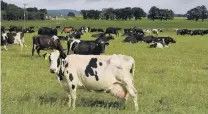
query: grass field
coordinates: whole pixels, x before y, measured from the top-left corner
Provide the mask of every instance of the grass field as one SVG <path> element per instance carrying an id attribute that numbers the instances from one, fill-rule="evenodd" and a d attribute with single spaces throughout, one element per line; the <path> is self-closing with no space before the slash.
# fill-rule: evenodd
<path id="1" fill-rule="evenodd" d="M 178 42 L 175 44 L 171 44 L 169 48 L 161 49 L 149 49 L 145 43 L 131 44 L 120 43 L 125 37 L 116 37 L 116 40 L 112 41 L 106 50 L 106 54 L 123 54 L 133 56 L 136 62 L 135 79 L 135 86 L 138 92 L 139 104 L 139 110 L 138 114 L 207 114 L 208 112 L 208 35 L 204 36 L 177 36 L 174 31 L 175 28 L 204 29 L 208 29 L 208 21 L 203 22 L 198 22 L 182 20 L 164 21 L 155 21 L 155 22 L 147 20 L 137 21 L 104 21 L 82 20 L 74 20 L 72 21 L 29 21 L 25 24 L 28 26 L 33 25 L 37 27 L 40 26 L 53 26 L 57 25 L 66 26 L 72 26 L 79 27 L 83 25 L 104 28 L 110 26 L 126 28 L 134 26 L 138 26 L 144 28 L 162 28 L 166 31 L 160 34 L 160 36 L 171 36 Z M 108 94 L 100 93 L 92 93 L 82 90 L 78 90 L 77 102 L 76 105 L 77 107 L 75 111 L 71 111 L 68 107 L 67 102 L 68 98 L 54 75 L 49 72 L 49 66 L 48 61 L 38 57 L 36 52 L 34 57 L 31 56 L 32 38 L 36 33 L 32 34 L 25 34 L 25 41 L 28 47 L 29 48 L 24 48 L 22 52 L 20 51 L 20 47 L 16 45 L 8 46 L 8 51 L 1 49 L 1 66 L 2 73 L 1 77 L 2 89 L 2 114 L 110 114 L 134 114 L 134 105 L 131 98 L 128 101 L 126 109 L 124 110 L 119 109 L 119 105 L 120 101 Z M 6 26 L 13 25 L 23 25 L 23 21 L 18 21 L 4 22 L 3 20 L 2 25 Z M 90 39 L 91 34 L 89 32 L 83 36 L 83 39 Z M 43 54 L 48 51 L 41 51 L 41 54 Z M 67 43 L 63 42 L 65 49 Z"/>

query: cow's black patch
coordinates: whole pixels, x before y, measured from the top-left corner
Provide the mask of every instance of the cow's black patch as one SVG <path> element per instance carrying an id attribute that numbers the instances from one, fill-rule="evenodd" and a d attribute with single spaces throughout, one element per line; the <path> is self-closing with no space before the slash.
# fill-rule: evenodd
<path id="1" fill-rule="evenodd" d="M 58 68 L 61 63 L 60 58 L 60 56 L 57 60 L 57 66 Z"/>
<path id="2" fill-rule="evenodd" d="M 68 67 L 68 63 L 66 63 L 65 66 L 65 68 Z"/>
<path id="3" fill-rule="evenodd" d="M 73 80 L 73 76 L 70 72 L 69 76 L 69 80 L 72 81 Z"/>
<path id="4" fill-rule="evenodd" d="M 62 68 L 60 68 L 60 70 L 58 74 L 59 79 L 60 81 L 63 80 L 64 73 L 62 72 Z"/>
<path id="5" fill-rule="evenodd" d="M 66 73 L 67 71 L 67 75 L 69 73 L 67 69 Z"/>
<path id="6" fill-rule="evenodd" d="M 99 65 L 102 66 L 102 62 L 99 62 Z"/>
<path id="7" fill-rule="evenodd" d="M 88 78 L 90 74 L 90 76 L 95 76 L 96 81 L 100 80 L 99 79 L 96 71 L 95 70 L 95 74 L 92 68 L 97 68 L 97 58 L 91 58 L 91 59 L 87 66 L 86 65 L 85 74 Z"/>
<path id="8" fill-rule="evenodd" d="M 131 67 L 130 72 L 131 74 L 133 70 L 133 69 Z"/>
<path id="9" fill-rule="evenodd" d="M 76 88 L 74 87 L 76 86 L 72 84 L 72 89 Z"/>

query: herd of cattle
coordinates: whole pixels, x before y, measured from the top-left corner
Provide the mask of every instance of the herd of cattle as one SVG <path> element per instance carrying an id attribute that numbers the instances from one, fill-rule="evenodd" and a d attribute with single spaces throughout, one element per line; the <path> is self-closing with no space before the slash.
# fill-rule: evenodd
<path id="1" fill-rule="evenodd" d="M 130 56 L 117 54 L 111 55 L 99 55 L 105 52 L 105 47 L 110 45 L 110 40 L 116 39 L 110 34 L 114 34 L 119 37 L 119 32 L 118 32 L 121 28 L 108 27 L 105 31 L 103 29 L 99 28 L 81 27 L 78 29 L 71 27 L 64 27 L 60 34 L 65 33 L 66 36 L 58 36 L 58 30 L 60 26 L 55 27 L 57 28 L 42 27 L 38 29 L 38 35 L 34 35 L 32 38 L 33 43 L 32 46 L 32 56 L 34 55 L 35 49 L 40 57 L 40 50 L 53 49 L 53 52 L 47 53 L 43 55 L 45 59 L 49 59 L 50 67 L 50 72 L 56 74 L 60 83 L 64 89 L 68 94 L 69 100 L 68 105 L 74 109 L 75 109 L 76 95 L 76 89 L 81 88 L 86 89 L 92 91 L 108 93 L 118 98 L 122 99 L 124 105 L 127 101 L 129 94 L 133 99 L 136 111 L 138 111 L 137 95 L 137 91 L 133 83 L 134 74 L 135 66 L 135 62 L 134 58 Z M 127 29 L 124 29 L 124 33 L 121 35 L 127 37 L 121 42 L 128 43 L 134 43 L 143 42 L 148 43 L 150 48 L 161 48 L 168 47 L 169 43 L 177 43 L 172 37 L 158 37 L 159 32 L 164 32 L 160 29 L 145 30 L 135 27 Z M 22 50 L 24 44 L 26 48 L 27 47 L 24 43 L 24 33 L 34 33 L 34 27 L 31 27 L 24 29 L 22 27 L 14 26 L 9 27 L 8 32 L 2 25 L 1 30 L 1 46 L 2 44 L 7 51 L 6 44 L 20 44 Z M 100 33 L 94 34 L 90 37 L 97 38 L 94 40 L 80 40 L 82 35 L 83 35 L 87 32 L 98 32 Z M 64 49 L 61 43 L 61 39 L 67 41 L 67 49 Z M 177 34 L 184 35 L 185 28 L 181 30 L 177 30 Z M 192 35 L 198 34 L 199 32 L 194 31 L 188 32 Z M 145 36 L 146 33 L 153 33 L 157 35 L 155 36 L 151 35 Z M 202 33 L 207 35 L 207 31 Z"/>
<path id="2" fill-rule="evenodd" d="M 90 54 L 98 55 L 105 52 L 105 46 L 109 46 L 109 41 L 116 39 L 110 34 L 116 34 L 114 35 L 119 36 L 119 32 L 117 31 L 121 30 L 121 28 L 109 27 L 105 30 L 101 28 L 79 27 L 81 28 L 77 29 L 73 27 L 64 27 L 61 32 L 62 33 L 60 34 L 65 33 L 66 36 L 58 36 L 58 30 L 61 26 L 57 26 L 54 28 L 44 27 L 40 27 L 38 30 L 38 35 L 33 36 L 33 41 L 32 56 L 33 54 L 36 49 L 39 56 L 40 50 L 51 49 L 56 49 L 62 47 L 60 42 L 60 40 L 66 40 L 68 45 L 67 47 L 68 51 L 67 52 L 71 52 L 75 54 L 81 54 L 85 55 Z M 158 35 L 159 32 L 164 32 L 160 29 L 145 30 L 135 27 L 128 29 L 124 29 L 124 33 L 121 35 L 127 37 L 122 41 L 125 43 L 133 43 L 144 42 L 148 43 L 150 48 L 161 48 L 168 47 L 169 42 L 170 43 L 176 43 L 176 42 L 173 38 L 169 37 L 159 37 L 151 35 L 145 37 L 145 33 L 152 33 Z M 24 43 L 24 33 L 34 33 L 35 31 L 33 26 L 24 29 L 20 26 L 11 26 L 7 29 L 4 28 L 6 27 L 1 26 L 1 44 L 7 51 L 6 45 L 9 44 L 20 44 L 22 50 L 24 44 L 26 48 L 26 46 Z M 90 40 L 88 41 L 84 40 L 80 40 L 82 36 L 82 35 L 87 32 L 99 32 L 98 34 L 94 34 L 90 37 L 93 37 L 98 38 L 94 41 Z M 56 37 L 57 41 L 55 40 L 52 41 L 52 37 Z"/>
<path id="3" fill-rule="evenodd" d="M 208 30 L 195 30 L 181 29 L 176 29 L 177 36 L 178 35 L 192 35 L 190 36 L 197 35 L 208 35 Z"/>

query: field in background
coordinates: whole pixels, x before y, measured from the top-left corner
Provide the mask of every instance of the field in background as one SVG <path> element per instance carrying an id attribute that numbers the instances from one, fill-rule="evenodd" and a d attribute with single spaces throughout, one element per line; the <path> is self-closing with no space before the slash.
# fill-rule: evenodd
<path id="1" fill-rule="evenodd" d="M 180 28 L 197 29 L 201 29 L 208 28 L 208 20 L 206 20 L 203 22 L 199 21 L 199 22 L 192 21 L 188 21 L 184 19 L 178 19 L 167 21 L 158 21 L 160 20 L 153 21 L 145 19 L 144 19 L 140 21 L 122 21 L 98 20 L 60 20 L 52 21 L 54 20 L 42 21 L 26 21 L 26 26 L 33 26 L 37 27 L 48 26 L 54 27 L 58 25 L 62 26 L 60 27 L 74 26 L 72 27 L 88 26 L 93 27 L 106 28 L 111 26 L 116 27 L 127 28 L 131 27 L 136 26 L 143 28 L 154 28 L 173 29 Z M 2 25 L 4 26 L 17 25 L 23 26 L 25 22 L 21 21 L 2 21 Z"/>
<path id="2" fill-rule="evenodd" d="M 163 49 L 149 49 L 145 43 L 131 44 L 120 43 L 125 37 L 115 37 L 117 40 L 112 41 L 106 50 L 106 54 L 123 54 L 133 56 L 136 62 L 135 79 L 135 86 L 138 92 L 139 104 L 139 110 L 138 114 L 207 114 L 208 112 L 208 62 L 208 35 L 204 36 L 177 36 L 174 31 L 175 28 L 204 29 L 208 29 L 208 21 L 203 22 L 198 22 L 182 20 L 162 21 L 155 21 L 155 22 L 147 20 L 137 21 L 105 21 L 83 20 L 70 20 L 57 22 L 58 21 L 28 21 L 27 26 L 31 25 L 36 27 L 43 26 L 54 26 L 58 25 L 65 26 L 72 26 L 76 27 L 85 26 L 104 28 L 111 26 L 126 28 L 137 26 L 144 28 L 164 28 L 165 32 L 161 33 L 160 36 L 172 36 L 178 43 L 169 45 L 169 48 Z M 20 51 L 20 47 L 16 45 L 8 46 L 8 52 L 1 48 L 2 84 L 2 113 L 7 114 L 110 114 L 134 114 L 134 105 L 130 97 L 125 110 L 119 110 L 119 105 L 120 101 L 108 94 L 100 93 L 87 92 L 83 90 L 78 90 L 77 102 L 76 105 L 77 107 L 75 111 L 70 111 L 67 104 L 68 97 L 58 82 L 56 76 L 50 73 L 48 61 L 38 57 L 36 52 L 34 57 L 31 56 L 32 40 L 32 36 L 37 34 L 37 32 L 32 34 L 25 34 L 25 41 L 28 47 L 23 49 L 23 52 Z M 23 21 L 3 21 L 2 25 L 6 26 L 13 25 L 23 25 Z M 95 38 L 90 38 L 91 33 L 86 33 L 83 37 L 83 39 L 89 39 L 93 40 Z M 65 49 L 66 47 L 66 42 L 62 42 Z M 41 51 L 42 56 L 47 51 Z"/>

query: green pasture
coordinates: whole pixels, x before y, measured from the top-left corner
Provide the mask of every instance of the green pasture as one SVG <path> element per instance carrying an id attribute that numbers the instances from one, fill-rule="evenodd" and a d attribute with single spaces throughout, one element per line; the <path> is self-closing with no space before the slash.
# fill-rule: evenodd
<path id="1" fill-rule="evenodd" d="M 107 21 L 83 20 L 49 21 L 27 21 L 25 25 L 38 27 L 41 26 L 54 26 L 58 25 L 65 26 L 72 26 L 76 27 L 85 26 L 104 28 L 111 26 L 125 28 L 136 26 L 143 28 L 163 28 L 164 32 L 159 34 L 159 36 L 171 36 L 177 41 L 176 44 L 170 44 L 168 48 L 160 49 L 153 49 L 147 48 L 148 44 L 143 43 L 131 44 L 120 43 L 125 37 L 120 36 L 113 40 L 107 48 L 105 54 L 124 54 L 134 57 L 136 64 L 134 83 L 137 90 L 139 108 L 139 112 L 136 114 L 208 114 L 208 35 L 202 36 L 177 36 L 174 30 L 176 28 L 201 29 L 208 29 L 208 21 L 200 22 L 189 21 L 181 19 L 177 20 L 167 21 L 151 21 L 147 20 L 137 21 Z M 32 34 L 25 34 L 25 40 L 27 47 L 20 51 L 20 46 L 16 45 L 8 45 L 8 52 L 1 48 L 1 110 L 2 114 L 134 114 L 134 105 L 131 98 L 129 98 L 126 109 L 120 109 L 120 100 L 117 99 L 108 94 L 102 93 L 89 92 L 84 90 L 77 90 L 77 96 L 76 111 L 71 111 L 67 106 L 68 97 L 57 80 L 57 77 L 49 72 L 49 65 L 47 61 L 37 56 L 37 52 L 33 57 L 31 56 L 32 44 L 32 36 L 37 34 L 37 32 Z M 23 21 L 3 21 L 2 26 L 17 25 L 23 25 Z M 92 33 L 85 33 L 82 39 L 95 39 L 90 37 Z M 41 51 L 41 55 L 42 55 L 49 51 Z M 62 42 L 62 43 L 66 49 L 66 42 Z M 123 34 L 121 30 L 119 34 Z"/>

